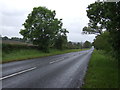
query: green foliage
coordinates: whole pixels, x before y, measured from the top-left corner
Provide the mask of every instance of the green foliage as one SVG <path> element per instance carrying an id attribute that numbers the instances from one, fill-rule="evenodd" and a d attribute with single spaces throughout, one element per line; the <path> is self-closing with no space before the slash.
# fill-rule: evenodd
<path id="1" fill-rule="evenodd" d="M 8 40 L 10 39 L 6 36 L 2 37 L 2 40 Z"/>
<path id="2" fill-rule="evenodd" d="M 11 40 L 16 41 L 20 41 L 24 42 L 24 39 L 16 37 L 11 37 L 10 41 Z"/>
<path id="3" fill-rule="evenodd" d="M 24 25 L 25 29 L 21 30 L 20 33 L 20 34 L 24 36 L 24 38 L 33 42 L 33 44 L 38 45 L 40 50 L 42 50 L 46 52 L 48 52 L 51 45 L 53 45 L 56 37 L 59 35 L 64 34 L 65 36 L 68 31 L 66 29 L 62 29 L 62 25 L 63 25 L 60 18 L 60 20 L 59 20 L 56 18 L 55 17 L 56 14 L 55 11 L 52 11 L 48 9 L 45 7 L 35 7 L 34 9 L 33 7 L 33 11 L 28 15 L 28 18 L 23 25 Z"/>
<path id="4" fill-rule="evenodd" d="M 63 49 L 67 47 L 66 44 L 67 46 L 67 37 L 62 35 L 61 35 L 57 36 L 57 38 L 55 40 L 55 48 L 62 50 Z"/>
<path id="5" fill-rule="evenodd" d="M 111 57 L 111 55 L 105 53 L 104 51 L 100 50 L 101 51 L 97 50 L 96 51 L 95 49 L 93 53 L 89 64 L 87 73 L 85 79 L 85 83 L 82 88 L 118 88 L 118 62 L 114 59 L 116 58 Z"/>
<path id="6" fill-rule="evenodd" d="M 86 34 L 94 34 L 98 32 L 98 31 L 95 30 L 97 29 L 94 29 L 89 26 L 87 28 L 86 25 L 83 29 L 83 32 L 81 33 Z M 101 32 L 100 31 L 100 33 L 101 33 Z"/>
<path id="7" fill-rule="evenodd" d="M 89 33 L 91 32 L 91 30 L 92 29 L 92 32 L 94 31 L 94 33 L 102 34 L 103 30 L 104 29 L 110 32 L 111 41 L 109 42 L 111 43 L 114 50 L 115 54 L 118 60 L 119 59 L 120 61 L 120 46 L 119 48 L 120 44 L 119 42 L 120 40 L 120 27 L 119 29 L 120 25 L 120 1 L 118 2 L 96 2 L 92 4 L 89 5 L 87 11 L 87 15 L 90 20 L 89 21 L 88 28 L 89 26 L 91 28 L 90 30 L 86 29 L 87 28 L 83 29 L 83 32 L 85 32 L 85 31 Z"/>
<path id="8" fill-rule="evenodd" d="M 83 48 L 82 43 L 81 41 L 81 43 L 79 42 L 76 44 L 75 45 L 77 49 L 82 49 Z"/>
<path id="9" fill-rule="evenodd" d="M 14 61 L 23 60 L 27 59 L 38 58 L 48 56 L 54 55 L 67 53 L 71 52 L 75 52 L 83 50 L 87 50 L 85 49 L 72 49 L 62 50 L 54 49 L 50 49 L 50 52 L 48 53 L 43 52 L 39 50 L 32 48 L 28 48 L 30 49 L 15 49 L 10 51 L 12 52 L 8 53 L 7 53 L 3 51 L 2 54 L 2 63 Z"/>
<path id="10" fill-rule="evenodd" d="M 3 42 L 4 44 L 4 41 L 16 41 L 25 42 L 25 40 L 21 38 L 15 37 L 8 38 L 7 36 L 2 37 L 1 35 L 0 38 Z"/>
<path id="11" fill-rule="evenodd" d="M 10 53 L 11 51 L 25 49 L 37 49 L 37 46 L 31 46 L 19 44 L 2 44 L 2 51 L 6 53 Z"/>
<path id="12" fill-rule="evenodd" d="M 83 43 L 83 48 L 90 48 L 92 45 L 89 41 L 85 41 L 84 45 Z"/>
<path id="13" fill-rule="evenodd" d="M 110 42 L 111 40 L 110 41 L 111 38 L 109 32 L 106 31 L 100 35 L 96 36 L 96 39 L 95 39 L 93 44 L 95 48 L 100 50 L 104 50 L 108 52 L 112 50 L 112 46 Z"/>
<path id="14" fill-rule="evenodd" d="M 67 44 L 67 48 L 70 49 L 82 49 L 83 48 L 82 43 L 81 41 L 81 43 L 79 42 L 77 43 L 69 41 Z"/>

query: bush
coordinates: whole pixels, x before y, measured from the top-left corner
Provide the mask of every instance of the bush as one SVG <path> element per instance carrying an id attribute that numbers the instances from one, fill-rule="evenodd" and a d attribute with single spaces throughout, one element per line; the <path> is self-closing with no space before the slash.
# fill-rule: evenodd
<path id="1" fill-rule="evenodd" d="M 37 46 L 30 46 L 26 45 L 14 44 L 2 44 L 2 51 L 6 53 L 10 53 L 8 52 L 15 50 L 28 49 L 33 49 L 31 48 L 37 49 Z"/>

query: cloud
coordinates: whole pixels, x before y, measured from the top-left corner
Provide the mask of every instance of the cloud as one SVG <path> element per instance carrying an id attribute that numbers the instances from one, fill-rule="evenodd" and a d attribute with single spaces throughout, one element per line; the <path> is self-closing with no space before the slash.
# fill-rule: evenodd
<path id="1" fill-rule="evenodd" d="M 4 35 L 11 37 L 15 36 L 22 37 L 19 33 L 20 29 L 22 28 L 22 24 L 24 23 L 26 19 L 28 14 L 32 11 L 33 7 L 44 6 L 48 8 L 48 9 L 55 10 L 56 12 L 56 17 L 60 19 L 61 17 L 63 20 L 63 27 L 67 29 L 69 31 L 68 38 L 69 41 L 83 41 L 88 40 L 92 41 L 95 35 L 83 35 L 81 34 L 82 30 L 83 27 L 86 26 L 89 20 L 86 15 L 86 9 L 89 4 L 95 2 L 95 0 L 90 0 L 86 1 L 80 0 L 0 0 L 0 17 L 2 21 L 0 23 L 0 29 L 2 29 L 2 36 L 6 36 Z"/>
<path id="2" fill-rule="evenodd" d="M 24 21 L 24 18 L 22 18 L 22 16 L 8 16 L 6 15 L 2 17 L 2 26 L 10 27 L 8 26 L 21 27 L 22 26 L 21 22 L 23 22 Z M 23 15 L 23 16 L 25 16 Z"/>
<path id="3" fill-rule="evenodd" d="M 18 31 L 19 27 L 14 27 L 10 26 L 6 27 L 2 26 L 1 28 L 0 26 L 0 30 L 2 30 L 2 34 L 5 36 L 12 37 L 10 36 L 17 37 L 22 37 L 19 33 L 19 29 Z"/>
<path id="4" fill-rule="evenodd" d="M 93 41 L 95 37 L 95 35 L 83 35 L 79 33 L 69 33 L 68 36 L 68 40 L 74 42 L 85 42 L 86 40 L 92 42 L 93 42 Z"/>

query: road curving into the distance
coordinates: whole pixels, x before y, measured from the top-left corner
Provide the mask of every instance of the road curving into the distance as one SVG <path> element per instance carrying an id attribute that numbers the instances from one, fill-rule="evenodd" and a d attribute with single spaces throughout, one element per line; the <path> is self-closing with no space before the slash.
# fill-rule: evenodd
<path id="1" fill-rule="evenodd" d="M 93 51 L 93 48 L 91 48 L 91 49 L 83 51 L 77 52 L 68 53 L 59 55 L 51 56 L 40 58 L 28 60 L 21 61 L 17 61 L 3 64 L 2 67 L 2 77 L 0 77 L 0 79 L 2 82 L 2 88 L 80 88 L 83 82 L 83 79 L 85 75 L 85 73 L 87 69 L 88 63 L 90 59 L 91 55 Z"/>

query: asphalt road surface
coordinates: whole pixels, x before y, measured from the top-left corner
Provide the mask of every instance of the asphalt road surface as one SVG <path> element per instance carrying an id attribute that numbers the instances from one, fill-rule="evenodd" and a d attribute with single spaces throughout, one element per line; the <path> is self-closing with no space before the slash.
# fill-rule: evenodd
<path id="1" fill-rule="evenodd" d="M 0 77 L 0 81 L 2 81 L 2 88 L 80 88 L 83 83 L 83 79 L 85 75 L 85 73 L 87 69 L 88 63 L 90 59 L 93 49 L 92 49 L 84 51 L 76 52 L 75 52 L 64 54 L 52 56 L 50 56 L 42 58 L 33 59 L 29 60 L 12 62 L 8 63 L 2 65 L 2 71 L 3 69 L 2 77 Z"/>

